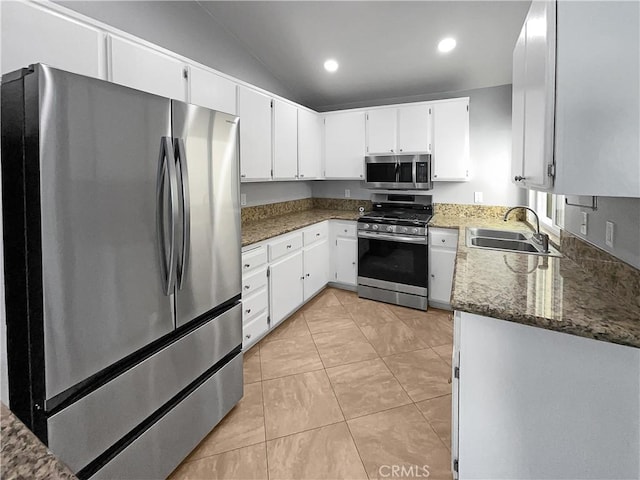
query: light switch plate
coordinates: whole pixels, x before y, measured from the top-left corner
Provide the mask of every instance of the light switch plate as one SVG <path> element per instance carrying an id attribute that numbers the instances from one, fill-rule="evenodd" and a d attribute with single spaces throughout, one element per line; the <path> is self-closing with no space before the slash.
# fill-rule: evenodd
<path id="1" fill-rule="evenodd" d="M 351 194 L 350 196 L 350 189 L 345 189 L 345 198 L 350 198 Z"/>
<path id="2" fill-rule="evenodd" d="M 483 203 L 483 192 L 474 192 L 474 203 Z"/>
<path id="3" fill-rule="evenodd" d="M 247 202 L 246 194 L 242 193 L 241 196 L 241 206 L 245 206 Z"/>
<path id="4" fill-rule="evenodd" d="M 581 224 L 580 227 L 580 233 L 584 235 L 587 235 L 588 227 L 588 216 L 587 212 L 581 212 L 582 218 Z"/>
<path id="5" fill-rule="evenodd" d="M 614 241 L 614 223 L 607 220 L 606 225 L 605 244 L 610 247 L 613 247 Z"/>

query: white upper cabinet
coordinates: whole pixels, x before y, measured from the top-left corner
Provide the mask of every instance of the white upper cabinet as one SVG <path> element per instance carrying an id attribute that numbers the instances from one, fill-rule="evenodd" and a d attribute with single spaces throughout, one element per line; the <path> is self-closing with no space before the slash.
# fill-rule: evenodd
<path id="1" fill-rule="evenodd" d="M 464 181 L 469 179 L 469 97 L 462 98 L 433 103 L 433 112 L 433 181 Z"/>
<path id="2" fill-rule="evenodd" d="M 273 111 L 273 137 L 274 141 L 273 152 L 273 180 L 294 179 L 298 177 L 298 150 L 297 123 L 298 109 L 293 105 L 283 101 L 275 99 Z"/>
<path id="3" fill-rule="evenodd" d="M 236 115 L 237 107 L 236 91 L 237 85 L 233 82 L 219 75 L 191 65 L 189 68 L 190 86 L 190 103 L 198 105 L 215 110 Z"/>
<path id="4" fill-rule="evenodd" d="M 182 61 L 142 45 L 108 34 L 109 58 L 109 79 L 116 83 L 157 95 L 183 101 L 187 101 L 187 76 L 185 72 L 186 66 Z"/>
<path id="5" fill-rule="evenodd" d="M 552 178 L 548 173 L 548 166 L 553 164 L 554 104 L 555 52 L 555 3 L 542 1 L 533 1 L 513 53 L 512 128 L 512 162 L 514 182 L 518 182 L 528 188 L 549 189 L 552 184 Z"/>
<path id="6" fill-rule="evenodd" d="M 302 109 L 298 109 L 298 174 L 300 179 L 304 180 L 317 178 L 321 178 L 322 140 L 322 119 L 318 114 Z"/>
<path id="7" fill-rule="evenodd" d="M 271 179 L 271 159 L 272 137 L 271 125 L 272 123 L 271 98 L 261 93 L 243 86 L 238 86 L 238 114 L 240 118 L 240 150 L 241 180 L 266 180 Z"/>
<path id="8" fill-rule="evenodd" d="M 0 5 L 1 13 L 1 43 L 2 47 L 1 66 L 2 74 L 22 68 L 34 63 L 44 63 L 53 67 L 97 78 L 107 78 L 104 69 L 104 36 L 99 30 L 82 24 L 71 19 L 45 9 L 35 4 L 12 1 L 1 1 Z"/>
<path id="9" fill-rule="evenodd" d="M 365 135 L 365 112 L 348 112 L 344 113 L 328 114 L 324 118 L 324 140 L 325 178 L 348 179 L 362 179 L 364 175 Z"/>
<path id="10" fill-rule="evenodd" d="M 393 108 L 383 108 L 381 109 L 369 110 L 366 115 L 367 154 L 395 154 L 397 147 L 397 109 Z"/>
<path id="11" fill-rule="evenodd" d="M 422 105 L 407 106 L 398 108 L 398 138 L 397 149 L 398 153 L 424 152 L 431 153 L 432 135 L 432 127 L 431 123 L 432 115 L 432 109 L 431 105 L 420 104 Z"/>

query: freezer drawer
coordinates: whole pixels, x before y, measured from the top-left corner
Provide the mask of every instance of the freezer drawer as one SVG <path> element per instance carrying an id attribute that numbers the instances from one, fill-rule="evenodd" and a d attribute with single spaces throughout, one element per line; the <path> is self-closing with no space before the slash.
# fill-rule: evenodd
<path id="1" fill-rule="evenodd" d="M 230 410 L 239 401 L 243 394 L 242 365 L 242 357 L 240 353 L 219 371 L 207 380 L 117 455 L 91 478 L 96 479 L 107 479 L 134 480 L 166 478 L 172 471 L 197 445 Z"/>
<path id="2" fill-rule="evenodd" d="M 238 304 L 228 311 L 206 323 L 70 406 L 48 419 L 49 448 L 75 472 L 82 469 L 151 414 L 242 343 L 241 305 Z M 242 381 L 241 372 L 238 378 Z"/>

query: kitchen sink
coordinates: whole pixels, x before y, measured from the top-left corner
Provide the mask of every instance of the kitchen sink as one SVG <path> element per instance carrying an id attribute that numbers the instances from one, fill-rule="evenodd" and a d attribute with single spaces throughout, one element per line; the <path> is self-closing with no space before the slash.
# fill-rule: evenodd
<path id="1" fill-rule="evenodd" d="M 476 237 L 486 237 L 494 239 L 522 240 L 526 240 L 529 238 L 521 232 L 512 231 L 504 230 L 490 229 L 474 228 L 468 228 L 472 235 Z M 528 236 L 531 237 L 531 234 Z"/>
<path id="2" fill-rule="evenodd" d="M 466 245 L 469 247 L 495 250 L 538 255 L 560 257 L 562 256 L 558 250 L 549 245 L 549 252 L 542 251 L 543 247 L 534 241 L 533 234 L 534 233 L 494 229 L 472 228 L 466 228 Z"/>

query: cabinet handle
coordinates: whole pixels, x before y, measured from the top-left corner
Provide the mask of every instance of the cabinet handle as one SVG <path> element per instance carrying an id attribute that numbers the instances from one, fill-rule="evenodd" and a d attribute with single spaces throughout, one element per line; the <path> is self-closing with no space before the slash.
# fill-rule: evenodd
<path id="1" fill-rule="evenodd" d="M 316 233 L 316 237 L 319 237 L 320 235 L 320 233 Z"/>
<path id="2" fill-rule="evenodd" d="M 347 233 L 347 231 L 349 230 L 345 229 L 344 232 Z"/>
<path id="3" fill-rule="evenodd" d="M 251 309 L 246 309 L 245 311 L 248 315 L 251 311 Z"/>
<path id="4" fill-rule="evenodd" d="M 292 247 L 292 245 L 290 244 L 286 246 L 287 249 L 291 249 Z"/>
<path id="5" fill-rule="evenodd" d="M 309 277 L 311 275 L 308 273 L 307 272 L 306 277 Z"/>
<path id="6" fill-rule="evenodd" d="M 304 174 L 300 174 L 299 177 L 302 178 L 304 177 Z"/>
<path id="7" fill-rule="evenodd" d="M 356 264 L 356 262 L 351 262 L 353 263 L 351 264 L 355 266 Z"/>
<path id="8" fill-rule="evenodd" d="M 515 175 L 514 180 L 518 182 L 523 180 L 526 178 L 522 176 L 516 176 Z"/>
<path id="9" fill-rule="evenodd" d="M 400 152 L 403 152 L 403 149 L 399 149 Z"/>
<path id="10" fill-rule="evenodd" d="M 439 176 L 436 174 L 434 174 L 433 177 L 436 178 Z"/>
<path id="11" fill-rule="evenodd" d="M 360 178 L 363 178 L 363 174 L 360 174 Z"/>
<path id="12" fill-rule="evenodd" d="M 241 174 L 241 178 L 246 178 L 246 174 Z"/>
<path id="13" fill-rule="evenodd" d="M 444 244 L 446 240 L 444 239 L 441 240 Z"/>
<path id="14" fill-rule="evenodd" d="M 246 334 L 245 337 L 247 340 L 251 338 L 251 334 Z"/>
<path id="15" fill-rule="evenodd" d="M 392 153 L 395 151 L 392 149 L 390 149 L 390 152 Z"/>
<path id="16" fill-rule="evenodd" d="M 302 280 L 304 280 L 305 277 L 303 276 L 299 278 Z"/>
<path id="17" fill-rule="evenodd" d="M 435 278 L 435 275 L 433 274 L 430 275 L 432 276 L 430 277 Z"/>
<path id="18" fill-rule="evenodd" d="M 250 289 L 250 285 L 245 285 L 244 288 L 246 290 Z"/>
<path id="19" fill-rule="evenodd" d="M 250 264 L 244 264 L 244 268 L 249 268 L 250 266 Z"/>

